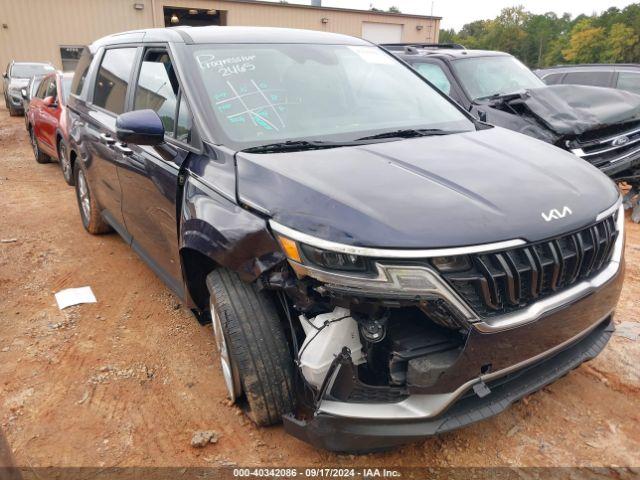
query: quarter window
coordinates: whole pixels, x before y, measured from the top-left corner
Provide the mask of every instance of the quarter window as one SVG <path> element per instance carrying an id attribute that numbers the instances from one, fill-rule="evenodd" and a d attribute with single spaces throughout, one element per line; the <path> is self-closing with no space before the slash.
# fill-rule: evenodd
<path id="1" fill-rule="evenodd" d="M 152 51 L 146 51 L 141 67 L 134 99 L 134 110 L 148 109 L 155 110 L 161 119 L 167 136 L 173 137 L 175 132 L 177 99 L 179 87 L 176 74 L 167 51 Z"/>
<path id="2" fill-rule="evenodd" d="M 436 86 L 439 90 L 448 95 L 450 94 L 451 86 L 450 82 L 441 67 L 435 64 L 422 62 L 424 63 L 415 63 L 414 66 L 421 76 L 422 76 Z"/>
<path id="3" fill-rule="evenodd" d="M 93 104 L 116 114 L 124 113 L 126 95 L 129 82 L 134 63 L 136 48 L 118 48 L 106 50 L 99 69 L 95 85 L 93 100 Z"/>
<path id="4" fill-rule="evenodd" d="M 93 59 L 93 56 L 88 49 L 84 49 L 77 66 L 75 72 L 71 88 L 71 92 L 77 95 L 81 95 L 82 91 L 89 68 Z"/>
<path id="5" fill-rule="evenodd" d="M 184 143 L 190 143 L 191 139 L 192 123 L 192 114 L 186 99 L 182 93 L 180 99 L 178 117 L 176 128 L 176 139 Z"/>

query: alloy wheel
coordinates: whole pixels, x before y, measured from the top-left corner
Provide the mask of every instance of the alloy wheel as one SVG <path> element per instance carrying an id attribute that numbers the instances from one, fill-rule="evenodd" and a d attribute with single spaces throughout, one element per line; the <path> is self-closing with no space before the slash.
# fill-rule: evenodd
<path id="1" fill-rule="evenodd" d="M 77 186 L 79 199 L 83 216 L 86 222 L 88 222 L 90 218 L 91 211 L 90 198 L 88 187 L 83 170 L 79 170 L 78 175 L 78 184 Z"/>
<path id="2" fill-rule="evenodd" d="M 65 143 L 61 143 L 59 147 L 59 159 L 64 178 L 69 183 L 72 177 L 72 171 L 71 164 L 67 156 L 66 147 Z"/>
<path id="3" fill-rule="evenodd" d="M 238 398 L 241 392 L 241 385 L 238 371 L 231 357 L 219 316 L 218 311 L 212 301 L 210 307 L 212 322 L 216 344 L 220 358 L 223 375 L 229 398 L 233 401 Z"/>

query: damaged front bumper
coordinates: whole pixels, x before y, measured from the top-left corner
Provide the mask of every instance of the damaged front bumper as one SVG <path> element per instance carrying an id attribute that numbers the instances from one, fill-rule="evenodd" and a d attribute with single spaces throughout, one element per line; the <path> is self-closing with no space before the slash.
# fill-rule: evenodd
<path id="1" fill-rule="evenodd" d="M 424 416 L 425 409 L 400 407 L 398 411 L 404 414 L 396 416 L 385 414 L 373 419 L 377 405 L 352 404 L 352 411 L 361 413 L 353 416 L 337 415 L 322 402 L 316 414 L 310 420 L 300 420 L 291 415 L 283 416 L 285 432 L 317 447 L 338 452 L 366 452 L 384 449 L 463 427 L 498 414 L 514 402 L 544 387 L 600 353 L 608 341 L 613 331 L 612 316 L 607 316 L 605 320 L 598 323 L 561 350 L 551 352 L 530 364 L 500 377 L 486 376 L 484 380 L 480 377 L 451 394 L 444 402 L 456 402 L 440 414 Z M 432 395 L 421 400 L 423 408 L 430 409 L 430 396 L 439 404 L 444 400 L 443 395 Z M 484 389 L 475 389 L 487 395 L 480 397 L 474 390 L 472 385 L 482 385 Z"/>

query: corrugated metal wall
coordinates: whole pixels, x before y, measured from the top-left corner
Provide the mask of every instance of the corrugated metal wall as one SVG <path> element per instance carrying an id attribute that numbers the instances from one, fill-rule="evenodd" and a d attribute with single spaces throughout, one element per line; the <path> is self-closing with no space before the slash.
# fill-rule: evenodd
<path id="1" fill-rule="evenodd" d="M 20 61 L 50 61 L 61 68 L 60 46 L 87 44 L 105 35 L 126 30 L 163 26 L 163 6 L 216 9 L 227 11 L 227 25 L 236 25 L 276 26 L 322 30 L 362 36 L 362 21 L 403 24 L 403 41 L 412 42 L 436 41 L 439 28 L 439 20 L 416 16 L 374 14 L 366 12 L 356 12 L 286 6 L 239 2 L 202 0 L 0 0 L 0 69 L 4 71 L 6 64 L 13 59 Z M 142 10 L 134 9 L 136 3 L 145 6 Z M 328 23 L 322 23 L 322 18 L 328 19 Z"/>

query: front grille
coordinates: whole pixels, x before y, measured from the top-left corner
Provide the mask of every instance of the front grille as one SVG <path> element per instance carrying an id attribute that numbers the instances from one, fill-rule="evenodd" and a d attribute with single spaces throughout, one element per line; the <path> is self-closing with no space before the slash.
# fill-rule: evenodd
<path id="1" fill-rule="evenodd" d="M 475 254 L 470 256 L 470 268 L 464 272 L 444 273 L 444 277 L 456 291 L 475 311 L 481 317 L 486 318 L 514 312 L 538 300 L 559 292 L 602 271 L 610 260 L 617 235 L 615 214 L 583 230 L 545 241 L 498 252 Z"/>
<path id="2" fill-rule="evenodd" d="M 626 161 L 625 163 L 636 160 L 640 158 L 640 125 L 627 125 L 623 127 L 618 126 L 616 131 L 610 129 L 600 132 L 600 136 L 594 138 L 594 132 L 590 132 L 589 136 L 584 135 L 577 139 L 576 144 L 572 152 L 576 154 L 593 165 L 601 169 L 605 169 L 618 162 Z M 619 140 L 627 138 L 622 144 Z"/>

